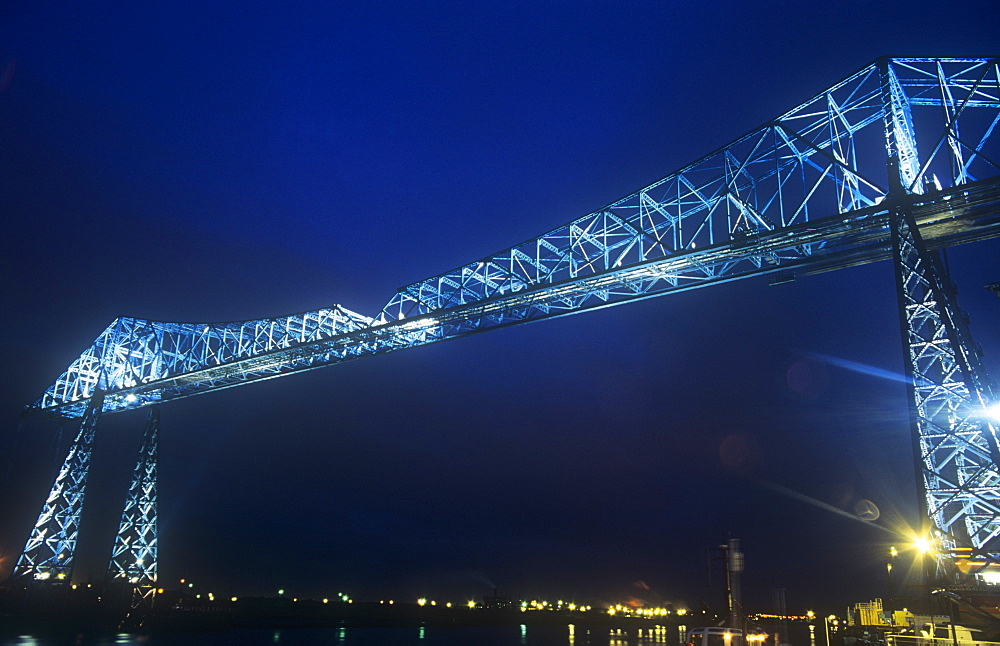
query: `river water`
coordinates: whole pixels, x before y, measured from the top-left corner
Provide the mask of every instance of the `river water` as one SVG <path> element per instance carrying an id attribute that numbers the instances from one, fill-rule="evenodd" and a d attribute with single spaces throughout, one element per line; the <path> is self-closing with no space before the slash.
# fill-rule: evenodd
<path id="1" fill-rule="evenodd" d="M 0 646 L 115 646 L 119 645 L 164 646 L 309 646 L 318 645 L 341 646 L 634 646 L 660 645 L 675 646 L 679 643 L 676 627 L 623 628 L 593 627 L 570 625 L 505 625 L 501 626 L 436 627 L 398 627 L 386 628 L 364 627 L 231 630 L 222 632 L 135 634 L 126 633 L 82 634 L 68 633 L 0 636 Z"/>

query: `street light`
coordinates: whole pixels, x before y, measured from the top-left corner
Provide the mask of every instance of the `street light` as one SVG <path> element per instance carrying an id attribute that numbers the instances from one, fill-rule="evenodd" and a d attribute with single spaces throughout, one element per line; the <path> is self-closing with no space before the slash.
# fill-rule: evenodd
<path id="1" fill-rule="evenodd" d="M 890 558 L 886 565 L 887 565 L 888 605 L 887 609 L 889 622 L 891 626 L 894 626 L 894 607 L 893 584 L 893 574 L 894 560 L 898 553 L 897 547 L 891 546 L 889 552 Z"/>
<path id="2" fill-rule="evenodd" d="M 916 537 L 913 542 L 914 547 L 918 550 L 924 577 L 927 594 L 927 610 L 930 620 L 932 628 L 935 623 L 934 603 L 932 597 L 932 580 L 929 560 L 937 555 L 937 542 L 936 537 L 932 534 L 929 535 Z"/>
<path id="3" fill-rule="evenodd" d="M 832 620 L 835 626 L 839 625 L 837 619 L 835 615 L 830 615 L 824 618 L 825 631 L 826 641 L 826 645 L 830 646 L 830 631 L 829 627 Z"/>

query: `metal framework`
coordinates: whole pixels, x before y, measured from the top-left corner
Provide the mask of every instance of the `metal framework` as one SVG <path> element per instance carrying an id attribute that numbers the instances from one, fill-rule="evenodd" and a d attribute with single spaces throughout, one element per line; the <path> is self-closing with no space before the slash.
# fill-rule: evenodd
<path id="1" fill-rule="evenodd" d="M 109 567 L 108 575 L 112 579 L 126 582 L 139 592 L 139 598 L 156 586 L 157 577 L 157 462 L 159 423 L 159 409 L 155 406 L 149 410 L 144 434 L 129 491 L 126 500 Z"/>
<path id="2" fill-rule="evenodd" d="M 918 470 L 926 496 L 925 514 L 933 521 L 945 548 L 972 547 L 974 554 L 962 553 L 966 558 L 977 557 L 995 561 L 1000 550 L 994 543 L 1000 531 L 1000 477 L 996 429 L 984 412 L 992 399 L 989 385 L 985 383 L 978 350 L 974 345 L 955 304 L 951 287 L 946 284 L 936 255 L 924 248 L 918 230 L 903 207 L 892 220 L 897 284 L 911 404 L 911 419 Z"/>
<path id="3" fill-rule="evenodd" d="M 90 399 L 80 424 L 78 433 L 58 474 L 42 510 L 13 572 L 15 578 L 25 577 L 31 580 L 60 582 L 69 580 L 71 576 L 79 530 L 80 519 L 97 425 L 103 406 L 103 394 L 98 390 Z"/>
<path id="4" fill-rule="evenodd" d="M 776 280 L 894 257 L 900 284 L 901 318 L 913 382 L 914 439 L 921 462 L 928 512 L 943 535 L 994 557 L 1000 489 L 997 482 L 995 429 L 972 418 L 991 397 L 979 361 L 932 255 L 934 249 L 1000 235 L 1000 58 L 882 58 L 758 128 L 656 182 L 539 237 L 399 289 L 375 317 L 366 317 L 339 306 L 285 317 L 223 324 L 184 324 L 117 318 L 29 409 L 66 418 L 84 416 L 102 378 L 106 412 L 131 409 L 519 323 L 565 315 L 757 275 L 772 274 Z"/>

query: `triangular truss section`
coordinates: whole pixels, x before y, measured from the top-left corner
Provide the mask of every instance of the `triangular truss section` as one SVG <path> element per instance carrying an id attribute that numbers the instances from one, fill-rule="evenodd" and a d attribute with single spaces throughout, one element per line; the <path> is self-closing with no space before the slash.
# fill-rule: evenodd
<path id="1" fill-rule="evenodd" d="M 79 530 L 80 520 L 98 421 L 103 409 L 103 391 L 96 391 L 89 403 L 81 420 L 79 431 L 70 449 L 14 570 L 13 578 L 39 581 L 68 582 L 71 577 Z"/>
<path id="2" fill-rule="evenodd" d="M 1000 547 L 996 540 L 1000 532 L 1000 473 L 998 462 L 997 430 L 985 411 L 992 398 L 984 378 L 978 349 L 972 342 L 954 298 L 951 286 L 942 280 L 943 273 L 935 253 L 927 250 L 911 215 L 901 207 L 891 220 L 897 285 L 910 394 L 915 456 L 925 492 L 926 514 L 937 528 L 939 541 L 946 550 L 966 557 L 966 565 L 1000 563 Z"/>
<path id="3" fill-rule="evenodd" d="M 159 409 L 155 406 L 150 409 L 130 488 L 126 500 L 109 567 L 109 578 L 114 582 L 124 582 L 130 585 L 142 596 L 157 584 L 157 463 L 159 420 Z"/>

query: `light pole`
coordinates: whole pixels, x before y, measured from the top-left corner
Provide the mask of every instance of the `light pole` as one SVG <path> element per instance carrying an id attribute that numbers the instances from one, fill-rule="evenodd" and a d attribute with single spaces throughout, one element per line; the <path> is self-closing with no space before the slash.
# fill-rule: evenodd
<path id="1" fill-rule="evenodd" d="M 889 552 L 889 560 L 887 563 L 887 579 L 888 593 L 887 598 L 888 602 L 887 613 L 889 625 L 894 627 L 894 608 L 893 585 L 893 570 L 895 557 L 899 554 L 895 546 L 891 546 Z"/>
<path id="2" fill-rule="evenodd" d="M 830 637 L 830 622 L 833 621 L 835 626 L 839 625 L 838 624 L 837 619 L 835 615 L 830 615 L 824 618 L 825 632 L 826 642 L 826 646 L 831 646 Z"/>
<path id="3" fill-rule="evenodd" d="M 936 555 L 935 542 L 933 535 L 929 538 L 919 538 L 914 542 L 919 552 L 926 586 L 928 607 L 927 608 L 931 626 L 931 634 L 933 635 L 935 631 L 935 615 L 933 607 L 932 590 L 932 582 L 930 568 L 928 561 Z"/>

